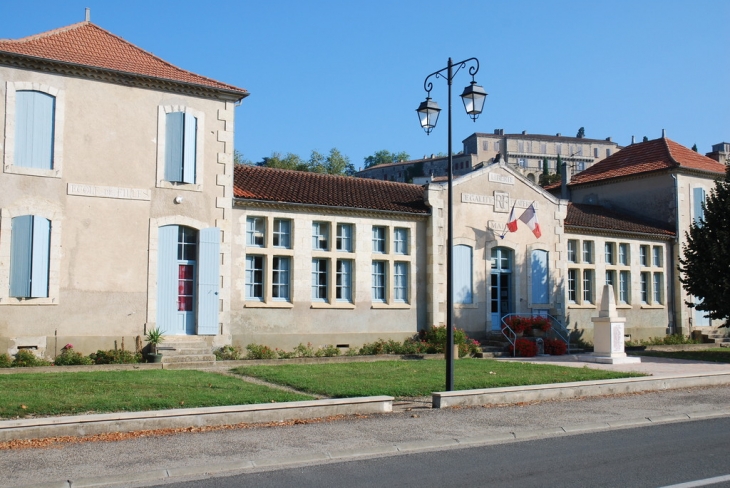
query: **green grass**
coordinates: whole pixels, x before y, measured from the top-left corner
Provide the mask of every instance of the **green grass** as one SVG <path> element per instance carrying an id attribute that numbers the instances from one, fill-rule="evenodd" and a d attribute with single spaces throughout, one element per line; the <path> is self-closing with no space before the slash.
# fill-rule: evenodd
<path id="1" fill-rule="evenodd" d="M 714 348 L 710 349 L 693 351 L 644 351 L 632 353 L 634 355 L 669 358 L 674 359 L 678 359 L 702 361 L 726 363 L 730 363 L 730 349 L 726 348 Z"/>
<path id="2" fill-rule="evenodd" d="M 233 377 L 197 371 L 183 370 L 148 370 L 138 371 L 16 374 L 0 375 L 0 418 L 11 418 L 31 415 L 39 416 L 150 410 L 231 405 L 308 400 L 313 398 L 303 394 L 295 394 L 245 382 Z"/>
<path id="3" fill-rule="evenodd" d="M 425 396 L 445 389 L 445 362 L 436 360 L 390 361 L 326 364 L 259 366 L 242 366 L 233 371 L 239 374 L 253 376 L 274 383 L 290 386 L 301 391 L 333 397 L 349 397 L 379 395 L 387 395 L 396 397 Z M 455 362 L 454 381 L 456 390 L 555 383 L 628 377 L 643 375 L 582 368 L 575 368 L 514 362 L 503 362 L 479 359 L 461 359 Z"/>

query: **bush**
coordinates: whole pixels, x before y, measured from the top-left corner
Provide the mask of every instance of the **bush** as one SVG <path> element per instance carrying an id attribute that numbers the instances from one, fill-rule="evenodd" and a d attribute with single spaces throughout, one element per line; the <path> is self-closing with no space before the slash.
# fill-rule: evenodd
<path id="1" fill-rule="evenodd" d="M 311 343 L 307 343 L 307 345 L 300 343 L 293 351 L 294 357 L 300 358 L 302 357 L 306 357 L 310 358 L 315 356 L 315 353 Z"/>
<path id="2" fill-rule="evenodd" d="M 446 337 L 447 333 L 446 326 L 437 326 L 420 333 L 418 337 L 423 344 L 426 353 L 444 353 L 446 346 Z M 454 327 L 453 337 L 454 344 L 458 346 L 459 356 L 473 355 L 481 351 L 478 341 L 469 338 L 465 331 Z"/>
<path id="3" fill-rule="evenodd" d="M 630 347 L 654 345 L 669 345 L 692 344 L 701 343 L 701 340 L 695 340 L 690 337 L 679 334 L 672 334 L 667 336 L 657 337 L 652 337 L 646 340 L 632 341 L 626 341 L 625 345 Z"/>
<path id="4" fill-rule="evenodd" d="M 269 347 L 264 345 L 260 345 L 252 343 L 246 346 L 248 352 L 246 358 L 251 360 L 258 359 L 277 359 L 277 353 Z"/>
<path id="5" fill-rule="evenodd" d="M 562 355 L 566 354 L 567 350 L 567 346 L 565 342 L 559 339 L 544 339 L 544 353 L 551 355 Z"/>
<path id="6" fill-rule="evenodd" d="M 217 349 L 213 352 L 217 360 L 221 361 L 228 360 L 240 360 L 242 351 L 240 346 L 229 345 L 225 345 Z"/>
<path id="7" fill-rule="evenodd" d="M 121 350 L 107 350 L 109 351 L 98 350 L 97 352 L 89 355 L 90 360 L 95 364 L 133 364 L 142 362 L 143 358 L 141 353 L 132 353 L 131 351 Z"/>
<path id="8" fill-rule="evenodd" d="M 12 360 L 11 356 L 6 353 L 2 354 L 0 354 L 0 368 L 10 368 L 12 365 Z"/>
<path id="9" fill-rule="evenodd" d="M 73 350 L 73 346 L 70 344 L 68 344 L 62 348 L 61 354 L 56 357 L 53 363 L 58 366 L 81 365 L 89 365 L 93 364 L 93 360 Z"/>
<path id="10" fill-rule="evenodd" d="M 21 349 L 16 353 L 15 358 L 12 364 L 12 367 L 30 367 L 47 366 L 51 365 L 51 362 L 45 360 L 37 357 L 32 351 L 25 349 Z"/>
<path id="11" fill-rule="evenodd" d="M 518 338 L 515 342 L 514 346 L 510 345 L 509 352 L 512 354 L 515 349 L 516 351 L 516 355 L 522 357 L 533 357 L 537 355 L 538 350 L 536 342 L 528 339 L 522 338 Z"/>
<path id="12" fill-rule="evenodd" d="M 315 357 L 334 357 L 340 355 L 340 349 L 333 345 L 326 345 L 319 348 L 315 353 Z"/>

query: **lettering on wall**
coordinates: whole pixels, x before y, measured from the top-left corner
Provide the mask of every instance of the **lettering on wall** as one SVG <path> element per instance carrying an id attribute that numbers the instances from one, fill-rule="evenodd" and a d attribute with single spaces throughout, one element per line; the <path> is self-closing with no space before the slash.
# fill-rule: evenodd
<path id="1" fill-rule="evenodd" d="M 489 195 L 461 193 L 461 202 L 464 203 L 484 205 L 493 205 L 495 212 L 505 213 L 510 211 L 514 204 L 514 208 L 525 209 L 534 204 L 536 210 L 539 210 L 539 203 L 531 200 L 522 199 L 512 200 L 507 192 L 501 192 L 495 191 L 493 196 Z"/>
<path id="2" fill-rule="evenodd" d="M 490 172 L 489 175 L 489 181 L 492 182 L 506 184 L 510 185 L 514 185 L 515 181 L 513 176 L 505 175 L 501 175 L 496 173 Z"/>
<path id="3" fill-rule="evenodd" d="M 496 191 L 494 193 L 494 212 L 505 213 L 510 212 L 510 198 L 509 193 Z"/>
<path id="4" fill-rule="evenodd" d="M 151 191 L 147 189 L 139 189 L 115 187 L 88 185 L 82 184 L 69 183 L 67 189 L 67 194 L 70 195 L 91 197 L 149 201 L 151 198 Z"/>

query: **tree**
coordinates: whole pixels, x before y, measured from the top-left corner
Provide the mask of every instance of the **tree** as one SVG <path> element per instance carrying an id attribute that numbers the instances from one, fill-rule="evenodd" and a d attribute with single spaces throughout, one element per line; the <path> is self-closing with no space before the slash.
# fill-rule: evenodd
<path id="1" fill-rule="evenodd" d="M 696 143 L 692 146 L 691 150 L 692 149 L 694 152 L 698 152 L 698 149 Z"/>
<path id="2" fill-rule="evenodd" d="M 253 165 L 254 163 L 250 160 L 245 158 L 242 152 L 238 151 L 239 150 L 234 150 L 234 156 L 233 154 L 234 164 L 236 164 Z"/>
<path id="3" fill-rule="evenodd" d="M 647 136 L 643 136 L 643 141 L 641 142 L 648 142 L 648 140 L 649 140 Z"/>
<path id="4" fill-rule="evenodd" d="M 305 171 L 309 171 L 309 167 L 308 162 L 304 161 L 298 155 L 291 153 L 284 155 L 278 152 L 273 152 L 270 157 L 264 157 L 262 161 L 256 164 L 259 166 L 282 169 Z"/>
<path id="5" fill-rule="evenodd" d="M 337 148 L 332 148 L 329 153 L 325 161 L 325 167 L 328 174 L 338 175 L 353 176 L 356 172 L 356 171 L 348 156 L 343 155 Z"/>
<path id="6" fill-rule="evenodd" d="M 387 150 L 376 151 L 373 155 L 364 158 L 364 168 L 368 168 L 374 166 L 382 164 L 387 164 L 399 161 L 411 159 L 410 158 L 409 154 L 403 151 L 396 153 L 392 153 Z"/>
<path id="7" fill-rule="evenodd" d="M 585 138 L 585 132 L 584 127 L 580 127 L 577 133 L 576 137 L 579 138 Z"/>
<path id="8" fill-rule="evenodd" d="M 724 327 L 728 327 L 728 319 L 730 319 L 730 273 L 730 165 L 727 165 L 724 179 L 717 180 L 715 186 L 703 204 L 704 215 L 694 221 L 686 233 L 686 242 L 683 247 L 683 257 L 679 258 L 680 281 L 687 293 L 695 297 L 695 303 L 685 302 L 689 307 L 706 312 L 711 319 L 725 320 Z"/>
<path id="9" fill-rule="evenodd" d="M 549 174 L 549 166 L 548 159 L 546 158 L 543 159 L 542 168 L 542 173 L 544 176 L 548 176 Z"/>
<path id="10" fill-rule="evenodd" d="M 338 149 L 332 148 L 327 156 L 315 150 L 312 151 L 308 160 L 305 160 L 296 154 L 290 153 L 284 155 L 274 151 L 270 157 L 265 157 L 255 165 L 266 167 L 301 171 L 336 175 L 353 176 L 356 171 L 349 158 L 341 153 Z"/>

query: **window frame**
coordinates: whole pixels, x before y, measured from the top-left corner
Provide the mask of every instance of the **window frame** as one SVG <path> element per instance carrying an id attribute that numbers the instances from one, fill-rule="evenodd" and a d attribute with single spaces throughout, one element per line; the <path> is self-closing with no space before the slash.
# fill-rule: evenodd
<path id="1" fill-rule="evenodd" d="M 246 247 L 265 248 L 267 243 L 266 234 L 266 227 L 267 221 L 266 217 L 260 216 L 246 216 Z M 260 243 L 255 242 L 258 238 L 262 239 Z M 257 224 L 261 224 L 261 229 L 258 229 L 259 225 Z"/>
<path id="2" fill-rule="evenodd" d="M 382 226 L 372 225 L 372 254 L 388 254 L 387 243 L 387 226 Z M 382 236 L 378 235 L 382 230 Z"/>
<path id="3" fill-rule="evenodd" d="M 578 244 L 578 240 L 572 239 L 568 239 L 567 244 L 566 258 L 567 262 L 572 263 L 578 263 L 577 259 L 578 253 L 577 254 Z"/>
<path id="4" fill-rule="evenodd" d="M 394 254 L 401 255 L 406 255 L 410 254 L 409 249 L 409 229 L 402 227 L 395 227 L 393 231 L 393 239 L 394 247 L 393 245 Z"/>
<path id="5" fill-rule="evenodd" d="M 204 158 L 205 152 L 205 112 L 183 105 L 160 105 L 158 109 L 157 140 L 157 164 L 156 187 L 172 189 L 184 191 L 202 191 L 205 162 Z M 167 149 L 167 114 L 179 112 L 195 117 L 196 121 L 195 154 L 195 167 L 193 183 L 168 181 L 165 174 Z"/>
<path id="6" fill-rule="evenodd" d="M 353 303 L 353 278 L 354 260 L 350 259 L 336 259 L 335 276 L 335 301 L 343 303 Z"/>
<path id="7" fill-rule="evenodd" d="M 263 302 L 265 298 L 266 280 L 266 256 L 258 254 L 247 254 L 245 260 L 244 291 L 244 301 L 254 301 Z M 260 279 L 257 281 L 256 273 L 260 273 Z M 260 260 L 259 267 L 256 268 L 257 260 Z M 260 291 L 258 296 L 256 293 L 257 286 Z"/>
<path id="8" fill-rule="evenodd" d="M 275 255 L 272 258 L 271 299 L 273 301 L 287 302 L 291 301 L 291 268 L 292 258 L 289 256 L 283 256 Z M 282 267 L 282 263 L 286 263 L 285 269 Z M 286 293 L 281 293 L 283 289 Z"/>
<path id="9" fill-rule="evenodd" d="M 272 237 L 272 247 L 278 249 L 291 249 L 291 240 L 292 219 L 277 218 L 273 218 Z M 282 224 L 286 224 L 286 231 L 282 230 Z M 283 239 L 287 242 L 282 243 Z"/>
<path id="10" fill-rule="evenodd" d="M 409 303 L 409 298 L 408 294 L 409 290 L 409 263 L 401 261 L 396 261 L 393 266 L 393 301 L 397 303 Z"/>
<path id="11" fill-rule="evenodd" d="M 350 223 L 336 223 L 336 250 L 340 252 L 354 252 L 354 225 Z M 349 229 L 348 233 L 343 233 L 344 229 Z"/>
<path id="12" fill-rule="evenodd" d="M 330 223 L 325 221 L 312 221 L 312 251 L 329 251 L 331 246 L 330 235 Z"/>
<path id="13" fill-rule="evenodd" d="M 373 260 L 371 266 L 371 300 L 375 303 L 387 303 L 388 299 L 388 278 L 387 280 L 388 272 L 387 261 L 381 260 Z"/>

